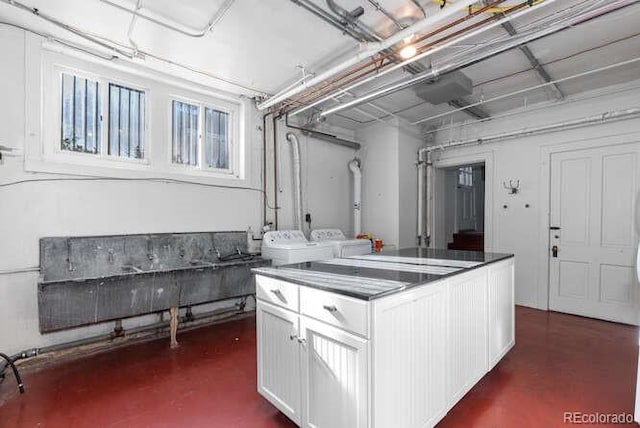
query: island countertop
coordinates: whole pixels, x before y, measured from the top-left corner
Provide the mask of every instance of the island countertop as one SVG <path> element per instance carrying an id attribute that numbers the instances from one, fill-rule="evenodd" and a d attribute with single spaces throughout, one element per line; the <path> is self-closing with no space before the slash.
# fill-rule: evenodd
<path id="1" fill-rule="evenodd" d="M 400 250 L 371 254 L 271 267 L 260 267 L 251 269 L 255 274 L 267 276 L 301 285 L 333 292 L 364 300 L 372 300 L 440 280 L 444 278 L 477 269 L 490 264 L 513 257 L 513 254 L 493 253 L 425 248 L 409 248 Z"/>

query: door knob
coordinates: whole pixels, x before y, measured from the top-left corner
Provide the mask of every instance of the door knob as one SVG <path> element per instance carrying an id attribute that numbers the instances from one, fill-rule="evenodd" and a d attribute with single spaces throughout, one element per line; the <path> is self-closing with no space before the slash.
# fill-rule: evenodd
<path id="1" fill-rule="evenodd" d="M 556 245 L 555 244 L 552 248 L 552 257 L 557 258 L 558 254 L 558 246 Z"/>

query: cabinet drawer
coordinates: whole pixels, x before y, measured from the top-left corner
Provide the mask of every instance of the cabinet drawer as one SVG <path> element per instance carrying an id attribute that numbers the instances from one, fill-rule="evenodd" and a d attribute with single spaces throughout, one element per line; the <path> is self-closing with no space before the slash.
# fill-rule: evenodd
<path id="1" fill-rule="evenodd" d="M 300 289 L 300 312 L 305 315 L 363 336 L 368 338 L 368 302 L 345 296 L 301 286 Z"/>
<path id="2" fill-rule="evenodd" d="M 283 307 L 291 310 L 297 312 L 299 311 L 299 289 L 298 285 L 260 275 L 256 275 L 256 294 L 258 298 L 275 305 Z"/>

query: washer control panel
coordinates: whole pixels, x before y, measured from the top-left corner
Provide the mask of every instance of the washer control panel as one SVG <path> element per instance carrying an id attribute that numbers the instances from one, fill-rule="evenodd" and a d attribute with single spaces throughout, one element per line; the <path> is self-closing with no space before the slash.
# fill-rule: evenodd
<path id="1" fill-rule="evenodd" d="M 307 244 L 308 242 L 302 231 L 298 230 L 284 230 L 280 231 L 270 231 L 265 233 L 263 239 L 263 245 L 274 247 L 279 246 L 297 244 Z"/>
<path id="2" fill-rule="evenodd" d="M 316 229 L 311 232 L 310 237 L 312 241 L 342 241 L 347 239 L 340 229 Z"/>

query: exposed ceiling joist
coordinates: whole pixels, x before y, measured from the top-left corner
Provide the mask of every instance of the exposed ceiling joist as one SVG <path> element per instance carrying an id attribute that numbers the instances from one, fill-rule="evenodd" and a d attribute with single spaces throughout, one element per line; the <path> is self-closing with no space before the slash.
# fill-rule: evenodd
<path id="1" fill-rule="evenodd" d="M 533 68 L 543 80 L 543 81 L 548 83 L 554 80 L 526 44 L 519 46 L 519 49 L 525 56 Z M 511 37 L 518 35 L 517 31 L 511 23 L 511 22 L 502 22 L 501 26 Z M 549 86 L 554 93 L 555 97 L 561 100 L 565 98 L 565 95 L 556 83 Z M 489 0 L 484 0 L 483 3 L 488 6 Z"/>
<path id="2" fill-rule="evenodd" d="M 463 99 L 453 100 L 448 102 L 449 105 L 457 109 L 462 109 L 464 108 L 463 112 L 476 119 L 487 119 L 491 117 L 489 113 L 488 113 L 483 109 L 476 106 L 470 106 L 470 103 L 469 103 Z"/>

